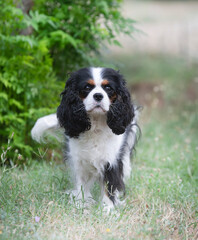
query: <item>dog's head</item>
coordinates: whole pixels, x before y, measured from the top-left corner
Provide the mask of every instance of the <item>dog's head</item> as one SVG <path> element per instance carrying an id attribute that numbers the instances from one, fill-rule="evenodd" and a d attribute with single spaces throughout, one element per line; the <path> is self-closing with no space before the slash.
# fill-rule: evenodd
<path id="1" fill-rule="evenodd" d="M 107 124 L 115 134 L 120 134 L 124 133 L 126 128 L 132 120 L 134 116 L 134 110 L 131 101 L 130 95 L 125 85 L 125 82 L 122 75 L 117 71 L 110 68 L 83 68 L 76 72 L 72 73 L 66 84 L 65 89 L 62 93 L 62 99 L 60 105 L 57 110 L 57 115 L 60 125 L 65 128 L 66 135 L 73 137 L 78 137 L 80 133 L 87 131 L 91 128 L 90 115 L 106 115 L 107 119 Z"/>

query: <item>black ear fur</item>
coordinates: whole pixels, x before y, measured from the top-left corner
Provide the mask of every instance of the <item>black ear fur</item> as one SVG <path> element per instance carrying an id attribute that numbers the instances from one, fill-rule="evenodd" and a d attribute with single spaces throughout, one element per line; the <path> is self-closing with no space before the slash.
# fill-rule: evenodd
<path id="1" fill-rule="evenodd" d="M 108 126 L 112 129 L 113 133 L 118 134 L 116 135 L 123 134 L 125 131 L 126 127 L 130 124 L 133 119 L 134 115 L 134 109 L 131 100 L 130 94 L 126 87 L 125 86 L 125 81 L 123 80 L 121 74 L 120 76 L 121 84 L 117 90 L 117 94 L 118 96 L 115 102 L 111 104 L 110 109 L 107 114 L 107 122 Z"/>
<path id="2" fill-rule="evenodd" d="M 59 121 L 60 126 L 65 128 L 65 134 L 70 137 L 78 137 L 80 133 L 84 132 L 90 129 L 91 128 L 91 124 L 83 103 L 79 96 L 77 91 L 75 91 L 75 78 L 71 76 L 71 78 L 67 81 L 66 85 L 65 90 L 61 93 L 62 97 L 61 103 L 57 109 L 57 117 Z"/>

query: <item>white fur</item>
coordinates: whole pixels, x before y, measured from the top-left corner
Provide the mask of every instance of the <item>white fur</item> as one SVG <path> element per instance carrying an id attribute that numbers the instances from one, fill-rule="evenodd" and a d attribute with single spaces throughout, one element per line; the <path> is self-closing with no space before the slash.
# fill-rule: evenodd
<path id="1" fill-rule="evenodd" d="M 98 86 L 96 86 L 83 101 L 83 102 L 85 106 L 86 111 L 89 112 L 101 113 L 106 112 L 108 111 L 110 106 L 110 102 L 109 98 L 107 94 L 103 89 L 102 87 Z M 99 102 L 95 101 L 93 95 L 96 93 L 101 93 L 103 95 L 103 99 Z"/>
<path id="2" fill-rule="evenodd" d="M 84 194 L 84 198 L 87 199 L 91 197 L 90 191 L 92 186 L 95 181 L 100 181 L 103 177 L 103 173 L 104 167 L 108 162 L 112 167 L 116 162 L 119 151 L 124 139 L 123 135 L 116 135 L 112 133 L 111 129 L 107 126 L 106 121 L 106 115 L 100 116 L 90 116 L 92 126 L 90 130 L 80 135 L 78 139 L 72 138 L 69 140 L 70 157 L 74 170 L 75 175 L 76 189 L 78 193 L 83 189 Z M 105 196 L 104 191 L 102 194 Z"/>
<path id="3" fill-rule="evenodd" d="M 98 67 L 98 68 L 93 67 L 92 66 L 91 71 L 94 81 L 96 85 L 97 86 L 101 86 L 101 84 L 102 80 L 103 80 L 101 76 L 102 74 L 101 75 L 103 68 Z"/>
<path id="4" fill-rule="evenodd" d="M 52 131 L 59 129 L 61 129 L 60 128 L 56 114 L 52 114 L 48 115 L 38 119 L 35 124 L 31 131 L 31 135 L 34 140 L 38 142 L 44 142 L 44 136 L 50 133 L 50 135 L 52 135 L 55 137 L 60 141 L 60 139 L 57 134 L 57 132 L 55 133 Z"/>

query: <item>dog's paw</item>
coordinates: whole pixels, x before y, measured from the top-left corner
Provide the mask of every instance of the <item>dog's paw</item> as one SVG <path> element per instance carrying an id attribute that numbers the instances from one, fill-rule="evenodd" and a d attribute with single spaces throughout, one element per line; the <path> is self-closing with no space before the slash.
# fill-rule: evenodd
<path id="1" fill-rule="evenodd" d="M 108 215 L 113 211 L 115 210 L 115 207 L 110 205 L 103 204 L 103 212 Z"/>
<path id="2" fill-rule="evenodd" d="M 79 199 L 80 195 L 80 193 L 76 190 L 70 190 L 72 189 L 68 190 L 67 189 L 66 194 L 71 198 L 75 198 Z"/>

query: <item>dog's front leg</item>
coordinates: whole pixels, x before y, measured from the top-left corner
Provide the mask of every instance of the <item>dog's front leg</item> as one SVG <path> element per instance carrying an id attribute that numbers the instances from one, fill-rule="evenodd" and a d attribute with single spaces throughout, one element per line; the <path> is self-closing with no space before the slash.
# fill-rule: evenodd
<path id="1" fill-rule="evenodd" d="M 75 185 L 74 190 L 66 192 L 70 195 L 72 201 L 81 205 L 86 206 L 91 204 L 95 202 L 91 194 L 91 188 L 95 180 L 91 173 L 82 168 L 82 166 L 78 164 L 77 166 L 77 163 L 73 170 L 73 174 L 75 179 Z"/>

